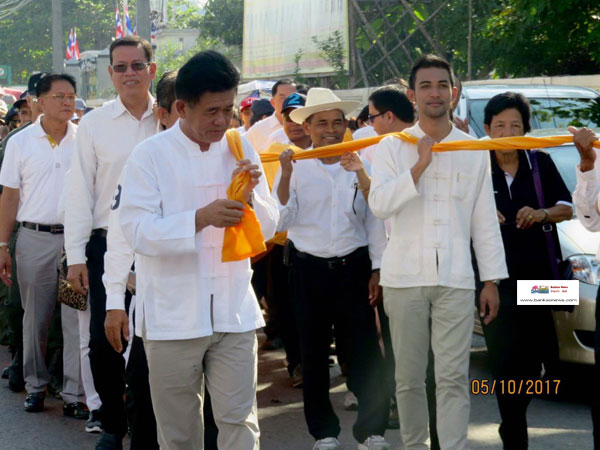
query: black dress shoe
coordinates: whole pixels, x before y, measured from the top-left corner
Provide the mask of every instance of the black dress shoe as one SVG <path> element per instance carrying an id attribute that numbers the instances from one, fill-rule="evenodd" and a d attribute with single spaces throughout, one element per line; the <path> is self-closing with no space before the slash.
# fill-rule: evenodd
<path id="1" fill-rule="evenodd" d="M 43 411 L 44 407 L 44 402 L 45 392 L 37 392 L 28 394 L 24 403 L 24 408 L 26 412 L 39 412 Z"/>
<path id="2" fill-rule="evenodd" d="M 96 443 L 95 450 L 123 450 L 122 443 L 122 437 L 115 434 L 108 433 L 103 431 L 100 437 Z"/>
<path id="3" fill-rule="evenodd" d="M 85 404 L 80 402 L 66 403 L 66 401 L 63 405 L 63 412 L 64 416 L 82 420 L 87 420 L 90 414 L 89 410 Z"/>
<path id="4" fill-rule="evenodd" d="M 9 369 L 9 385 L 8 383 L 9 389 L 13 392 L 21 392 L 25 389 L 25 384 L 21 370 L 14 366 L 10 366 Z"/>
<path id="5" fill-rule="evenodd" d="M 8 379 L 9 377 L 9 367 L 7 367 L 3 369 L 1 377 L 3 379 Z"/>

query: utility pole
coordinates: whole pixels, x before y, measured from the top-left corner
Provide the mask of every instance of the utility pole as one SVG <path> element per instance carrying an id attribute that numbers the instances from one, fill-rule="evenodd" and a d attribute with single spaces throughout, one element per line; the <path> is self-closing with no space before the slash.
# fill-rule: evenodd
<path id="1" fill-rule="evenodd" d="M 65 52 L 63 48 L 63 41 L 64 37 L 63 34 L 62 7 L 61 0 L 52 0 L 52 44 L 53 48 L 52 61 L 52 71 L 55 73 L 62 73 L 64 70 L 64 58 Z"/>
<path id="2" fill-rule="evenodd" d="M 136 13 L 137 33 L 141 38 L 145 39 L 149 42 L 151 42 L 151 20 L 150 15 L 151 11 L 150 6 L 150 0 L 136 0 Z"/>
<path id="3" fill-rule="evenodd" d="M 467 79 L 470 80 L 472 79 L 472 11 L 472 0 L 469 0 L 468 5 L 468 44 L 467 55 L 468 59 L 467 64 Z"/>

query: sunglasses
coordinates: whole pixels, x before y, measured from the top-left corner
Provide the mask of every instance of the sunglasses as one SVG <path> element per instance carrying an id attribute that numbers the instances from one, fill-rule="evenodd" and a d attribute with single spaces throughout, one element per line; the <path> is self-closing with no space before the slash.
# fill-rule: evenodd
<path id="1" fill-rule="evenodd" d="M 138 72 L 143 70 L 147 67 L 151 65 L 151 63 L 149 62 L 133 62 L 135 63 L 127 64 L 119 64 L 113 65 L 111 66 L 114 72 L 119 73 L 124 73 L 126 72 L 128 67 L 131 67 L 133 71 Z"/>

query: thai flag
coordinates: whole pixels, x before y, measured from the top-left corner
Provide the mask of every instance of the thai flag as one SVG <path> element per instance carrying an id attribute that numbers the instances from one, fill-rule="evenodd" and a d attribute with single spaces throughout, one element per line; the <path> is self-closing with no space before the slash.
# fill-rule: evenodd
<path id="1" fill-rule="evenodd" d="M 128 12 L 128 7 L 126 4 L 124 7 L 124 13 L 126 29 L 126 34 L 129 35 L 133 35 L 135 34 L 132 25 Z"/>
<path id="2" fill-rule="evenodd" d="M 156 24 L 154 20 L 152 20 L 151 25 L 151 40 L 154 40 L 156 37 L 157 31 Z"/>
<path id="3" fill-rule="evenodd" d="M 72 47 L 73 59 L 78 60 L 80 59 L 80 52 L 77 39 L 76 29 L 73 29 L 73 40 Z"/>
<path id="4" fill-rule="evenodd" d="M 116 28 L 115 34 L 115 38 L 121 38 L 125 36 L 120 17 L 118 7 L 117 5 L 115 12 Z"/>
<path id="5" fill-rule="evenodd" d="M 74 35 L 73 34 L 73 29 L 71 29 L 69 34 L 68 43 L 66 49 L 66 59 L 68 60 L 72 60 L 74 55 L 73 54 L 74 49 L 73 42 Z"/>

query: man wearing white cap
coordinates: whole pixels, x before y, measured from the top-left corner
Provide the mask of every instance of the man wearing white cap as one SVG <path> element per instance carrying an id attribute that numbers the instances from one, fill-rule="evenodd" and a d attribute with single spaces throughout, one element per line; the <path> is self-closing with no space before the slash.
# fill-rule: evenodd
<path id="1" fill-rule="evenodd" d="M 359 402 L 357 419 L 352 431 L 359 444 L 358 449 L 382 450 L 390 448 L 382 436 L 386 427 L 389 409 L 389 399 L 384 390 L 378 388 L 379 380 L 377 374 L 383 373 L 383 360 L 378 345 L 374 309 L 369 302 L 379 298 L 379 267 L 386 240 L 384 224 L 373 216 L 361 191 L 368 190 L 354 172 L 345 170 L 340 164 L 341 156 L 291 162 L 293 150 L 286 150 L 280 156 L 281 168 L 273 189 L 279 202 L 280 218 L 277 230 L 287 230 L 291 245 L 291 274 L 293 297 L 299 331 L 304 385 L 304 409 L 309 431 L 316 440 L 314 450 L 341 449 L 338 439 L 340 425 L 329 398 L 329 369 L 328 364 L 330 332 L 333 324 L 339 346 L 349 350 L 344 356 L 348 366 L 348 387 L 357 397 Z M 346 115 L 356 108 L 357 102 L 340 101 L 329 89 L 313 88 L 308 93 L 306 106 L 290 112 L 292 121 L 303 125 L 305 132 L 311 136 L 314 148 L 341 143 L 347 126 Z"/>

